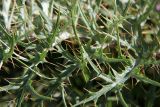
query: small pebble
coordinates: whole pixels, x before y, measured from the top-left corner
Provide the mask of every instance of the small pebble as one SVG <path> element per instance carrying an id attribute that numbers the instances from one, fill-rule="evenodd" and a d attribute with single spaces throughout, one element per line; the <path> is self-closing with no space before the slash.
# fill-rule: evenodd
<path id="1" fill-rule="evenodd" d="M 156 9 L 159 13 L 160 11 L 160 4 L 159 2 L 156 6 Z"/>

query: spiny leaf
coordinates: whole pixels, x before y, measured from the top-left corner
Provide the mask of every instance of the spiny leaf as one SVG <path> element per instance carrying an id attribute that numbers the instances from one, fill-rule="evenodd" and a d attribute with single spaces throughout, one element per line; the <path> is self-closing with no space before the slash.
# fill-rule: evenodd
<path id="1" fill-rule="evenodd" d="M 152 85 L 160 87 L 160 83 L 151 79 L 150 79 L 144 75 L 133 73 L 132 76 L 139 80 L 144 82 L 145 83 L 152 84 Z"/>
<path id="2" fill-rule="evenodd" d="M 53 100 L 53 98 L 45 96 L 44 96 L 40 94 L 33 88 L 31 84 L 32 84 L 32 80 L 30 80 L 27 85 L 26 87 L 32 94 L 38 98 L 45 100 Z"/>
<path id="3" fill-rule="evenodd" d="M 75 107 L 79 105 L 84 104 L 90 101 L 98 99 L 98 98 L 111 90 L 117 85 L 115 84 L 108 84 L 110 85 L 105 85 L 103 88 L 98 91 L 94 93 L 92 93 L 92 95 L 90 97 L 83 100 L 79 102 L 72 106 Z"/>

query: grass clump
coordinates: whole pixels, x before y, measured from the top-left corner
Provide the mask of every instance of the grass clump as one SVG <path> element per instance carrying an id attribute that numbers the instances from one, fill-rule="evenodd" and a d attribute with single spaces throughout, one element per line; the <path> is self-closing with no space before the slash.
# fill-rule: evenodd
<path id="1" fill-rule="evenodd" d="M 158 0 L 139 1 L 129 0 L 54 0 L 42 1 L 44 0 L 28 0 L 18 1 L 2 0 L 0 3 L 0 58 L 0 105 L 4 106 L 27 107 L 33 107 L 37 106 L 44 107 L 52 106 L 61 107 L 70 107 L 82 106 L 89 107 L 93 106 L 102 107 L 115 107 L 122 106 L 127 107 L 131 106 L 154 107 L 159 105 L 159 92 L 160 82 L 159 73 L 160 36 L 159 27 L 160 23 L 159 19 Z"/>

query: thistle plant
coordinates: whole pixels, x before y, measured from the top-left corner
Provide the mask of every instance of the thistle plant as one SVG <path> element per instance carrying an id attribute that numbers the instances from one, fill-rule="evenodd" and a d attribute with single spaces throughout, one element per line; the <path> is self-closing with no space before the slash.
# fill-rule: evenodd
<path id="1" fill-rule="evenodd" d="M 160 92 L 159 64 L 160 46 L 159 28 L 160 24 L 159 17 L 159 7 L 158 0 L 143 0 L 139 1 L 129 0 L 55 0 L 12 0 L 2 0 L 0 3 L 0 59 L 0 105 L 4 106 L 27 107 L 47 107 L 51 106 L 60 107 L 89 107 L 93 106 L 98 107 L 111 107 L 122 106 L 126 107 L 135 106 L 141 106 L 150 107 L 160 105 L 158 101 Z"/>

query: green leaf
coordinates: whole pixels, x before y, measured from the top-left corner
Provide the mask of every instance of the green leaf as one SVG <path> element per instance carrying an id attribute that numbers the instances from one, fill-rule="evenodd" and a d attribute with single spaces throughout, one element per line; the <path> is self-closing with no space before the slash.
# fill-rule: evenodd
<path id="1" fill-rule="evenodd" d="M 11 84 L 9 85 L 5 85 L 7 86 L 0 87 L 0 92 L 5 91 L 9 92 L 7 91 L 11 90 L 16 90 L 20 88 L 21 87 L 17 85 L 17 86 L 13 84 L 14 85 Z"/>

